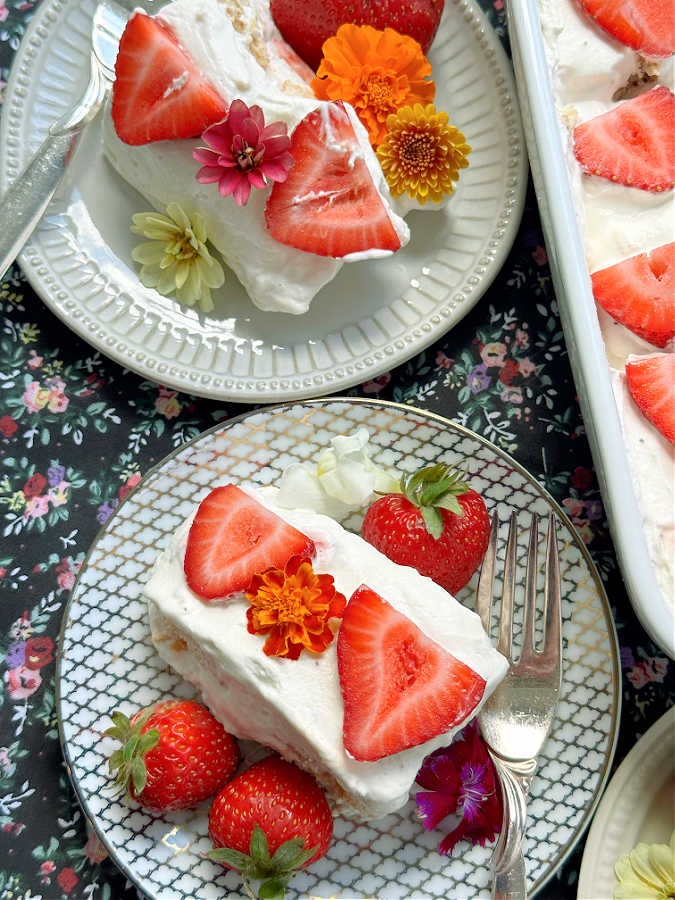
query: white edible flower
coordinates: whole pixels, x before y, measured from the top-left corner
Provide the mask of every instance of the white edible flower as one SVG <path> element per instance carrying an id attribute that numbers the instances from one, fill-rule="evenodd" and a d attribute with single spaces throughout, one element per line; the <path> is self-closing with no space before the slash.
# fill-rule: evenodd
<path id="1" fill-rule="evenodd" d="M 281 477 L 277 502 L 281 506 L 287 508 L 307 508 L 339 519 L 369 503 L 374 493 L 386 493 L 399 491 L 399 478 L 394 472 L 375 465 L 370 458 L 369 433 L 365 427 L 360 427 L 353 434 L 336 436 L 331 441 L 331 447 L 322 450 L 315 465 L 308 463 L 293 463 L 286 468 Z"/>
<path id="2" fill-rule="evenodd" d="M 620 858 L 615 865 L 615 874 L 618 882 L 614 890 L 614 900 L 664 900 L 675 897 L 675 829 L 671 835 L 669 844 L 652 844 L 640 843 L 628 854 Z"/>
<path id="3" fill-rule="evenodd" d="M 134 214 L 131 231 L 150 239 L 134 247 L 131 258 L 142 264 L 139 276 L 142 283 L 147 287 L 155 288 L 160 294 L 167 295 L 175 292 L 176 298 L 180 303 L 191 307 L 196 304 L 204 312 L 210 312 L 214 307 L 209 289 L 220 287 L 224 282 L 224 273 L 221 265 L 209 252 L 206 243 L 208 236 L 203 217 L 196 211 L 190 218 L 178 203 L 173 202 L 168 205 L 166 216 L 156 212 Z"/>

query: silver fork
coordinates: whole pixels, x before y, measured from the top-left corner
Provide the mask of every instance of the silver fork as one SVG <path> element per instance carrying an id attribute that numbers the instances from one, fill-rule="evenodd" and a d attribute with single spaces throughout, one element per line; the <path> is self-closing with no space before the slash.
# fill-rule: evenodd
<path id="1" fill-rule="evenodd" d="M 501 784 L 504 808 L 501 833 L 492 857 L 493 883 L 492 896 L 498 900 L 524 900 L 527 896 L 525 869 L 522 844 L 526 825 L 526 802 L 530 784 L 537 767 L 537 757 L 550 730 L 558 700 L 561 682 L 561 606 L 555 518 L 552 512 L 549 517 L 545 556 L 543 641 L 541 648 L 535 647 L 535 618 L 537 591 L 538 516 L 533 514 L 527 558 L 521 650 L 517 661 L 513 657 L 513 616 L 516 587 L 517 521 L 515 513 L 511 516 L 507 540 L 497 648 L 509 661 L 510 667 L 505 678 L 481 709 L 478 721 Z M 499 520 L 494 516 L 489 545 L 482 565 L 476 597 L 476 609 L 488 634 L 490 629 Z"/>
<path id="2" fill-rule="evenodd" d="M 21 174 L 13 183 L 0 202 L 0 280 L 18 254 L 40 220 L 61 181 L 84 128 L 98 113 L 114 80 L 114 69 L 119 40 L 131 11 L 110 0 L 101 0 L 96 8 L 92 25 L 92 45 L 90 57 L 90 76 L 85 92 L 74 108 L 51 126 L 47 137 Z"/>

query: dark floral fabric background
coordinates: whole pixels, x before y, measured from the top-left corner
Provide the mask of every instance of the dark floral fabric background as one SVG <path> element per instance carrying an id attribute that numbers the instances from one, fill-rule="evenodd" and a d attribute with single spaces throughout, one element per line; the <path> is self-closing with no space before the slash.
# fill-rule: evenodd
<path id="1" fill-rule="evenodd" d="M 62 762 L 55 709 L 55 656 L 62 613 L 82 560 L 101 526 L 148 469 L 185 440 L 246 408 L 241 405 L 216 403 L 175 392 L 124 370 L 78 339 L 46 309 L 15 264 L 0 286 L 0 745 L 0 900 L 60 900 L 64 898 L 136 898 L 136 891 L 117 870 L 94 835 L 88 832 Z M 590 551 L 606 585 L 618 631 L 623 673 L 623 709 L 615 767 L 649 726 L 674 702 L 673 664 L 646 636 L 633 614 L 620 578 L 572 380 L 534 197 L 530 189 L 523 220 L 513 248 L 497 280 L 463 322 L 426 351 L 396 369 L 354 389 L 352 395 L 395 400 L 441 413 L 480 433 L 516 457 L 561 502 Z M 0 102 L 12 60 L 36 4 L 27 0 L 0 0 Z M 574 896 L 584 840 L 540 896 L 542 900 Z M 494 27 L 506 43 L 504 0 L 480 0 Z"/>

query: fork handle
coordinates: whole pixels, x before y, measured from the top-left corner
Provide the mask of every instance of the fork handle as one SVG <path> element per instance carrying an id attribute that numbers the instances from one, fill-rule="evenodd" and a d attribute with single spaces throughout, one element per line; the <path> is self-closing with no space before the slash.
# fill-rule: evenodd
<path id="1" fill-rule="evenodd" d="M 503 817 L 501 833 L 493 854 L 492 862 L 493 874 L 493 888 L 492 897 L 496 900 L 527 900 L 526 877 L 523 850 L 523 840 L 527 818 L 526 800 L 531 780 L 536 769 L 536 761 L 509 762 L 490 750 L 490 754 L 498 774 L 502 790 L 503 806 Z"/>

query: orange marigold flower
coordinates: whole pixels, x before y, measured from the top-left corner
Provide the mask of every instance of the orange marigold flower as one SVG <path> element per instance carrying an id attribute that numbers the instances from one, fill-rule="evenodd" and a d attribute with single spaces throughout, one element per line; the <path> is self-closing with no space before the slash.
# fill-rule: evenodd
<path id="1" fill-rule="evenodd" d="M 332 575 L 315 573 L 308 557 L 294 556 L 287 563 L 284 570 L 272 568 L 253 576 L 246 595 L 251 605 L 247 611 L 247 631 L 252 634 L 268 635 L 263 650 L 266 655 L 297 659 L 304 648 L 317 653 L 323 652 L 333 639 L 334 634 L 329 624 L 329 619 L 342 617 L 346 603 L 345 597 L 335 590 Z"/>
<path id="2" fill-rule="evenodd" d="M 387 118 L 387 137 L 377 148 L 376 153 L 393 196 L 397 197 L 407 191 L 408 196 L 424 204 L 430 199 L 438 204 L 444 195 L 453 193 L 453 182 L 459 179 L 459 169 L 469 166 L 467 157 L 471 150 L 462 133 L 449 123 L 447 112 L 437 112 L 433 103 L 424 107 L 418 103 L 413 107 L 407 106 Z"/>
<path id="3" fill-rule="evenodd" d="M 417 41 L 390 28 L 379 30 L 367 25 L 342 24 L 334 36 L 323 43 L 323 58 L 311 85 L 317 98 L 327 100 L 342 100 L 351 104 L 367 130 L 372 144 L 376 145 L 385 138 L 387 117 L 406 104 L 430 103 L 435 97 L 435 83 L 427 79 L 431 74 L 431 66 Z"/>

